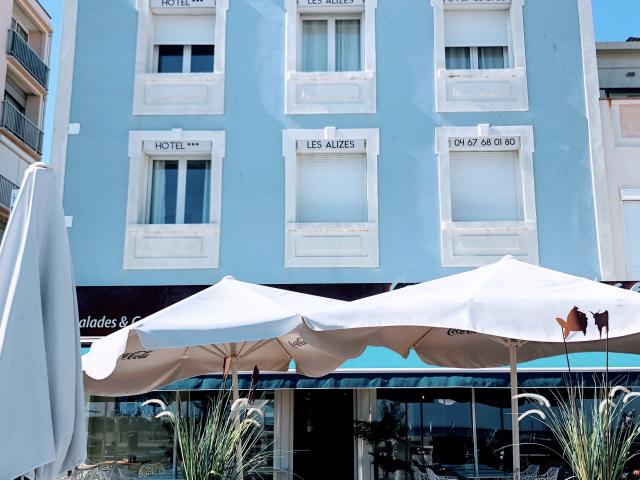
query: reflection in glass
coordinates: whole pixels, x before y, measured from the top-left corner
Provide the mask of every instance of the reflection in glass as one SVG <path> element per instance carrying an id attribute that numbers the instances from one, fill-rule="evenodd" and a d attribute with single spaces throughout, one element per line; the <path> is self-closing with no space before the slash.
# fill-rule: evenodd
<path id="1" fill-rule="evenodd" d="M 206 160 L 189 160 L 187 164 L 185 200 L 185 207 L 184 224 L 201 224 L 209 222 L 210 197 L 210 161 Z"/>
<path id="2" fill-rule="evenodd" d="M 191 73 L 210 73 L 214 71 L 214 45 L 193 45 L 191 48 Z"/>
<path id="3" fill-rule="evenodd" d="M 449 70 L 454 70 L 471 69 L 471 51 L 469 47 L 446 47 L 445 51 L 446 67 Z"/>
<path id="4" fill-rule="evenodd" d="M 183 70 L 183 64 L 184 46 L 180 45 L 158 45 L 158 73 L 181 73 Z"/>
<path id="5" fill-rule="evenodd" d="M 512 450 L 510 394 L 508 390 L 500 389 L 475 389 L 476 411 L 476 423 L 478 458 L 478 470 L 481 475 L 489 475 L 496 472 L 512 472 Z"/>
<path id="6" fill-rule="evenodd" d="M 306 72 L 324 72 L 328 70 L 328 22 L 325 20 L 304 20 L 302 23 L 302 40 L 301 71 Z"/>
<path id="7" fill-rule="evenodd" d="M 336 34 L 335 45 L 336 71 L 361 71 L 361 42 L 360 37 L 361 33 L 360 20 L 335 20 L 335 26 Z"/>
<path id="8" fill-rule="evenodd" d="M 504 47 L 478 47 L 478 69 L 505 69 L 505 64 Z"/>
<path id="9" fill-rule="evenodd" d="M 177 201 L 178 179 L 178 172 L 179 162 L 176 160 L 155 160 L 153 163 L 151 199 L 149 224 L 175 224 L 177 221 Z"/>

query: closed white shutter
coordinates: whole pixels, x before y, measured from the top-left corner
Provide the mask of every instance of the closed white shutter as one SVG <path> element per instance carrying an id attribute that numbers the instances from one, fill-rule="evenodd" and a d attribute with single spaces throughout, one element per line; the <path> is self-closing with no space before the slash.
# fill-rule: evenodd
<path id="1" fill-rule="evenodd" d="M 366 155 L 362 154 L 306 154 L 298 156 L 297 175 L 297 222 L 304 223 L 366 222 L 368 218 L 367 212 Z"/>
<path id="2" fill-rule="evenodd" d="M 623 201 L 626 253 L 629 279 L 634 280 L 640 280 L 640 201 Z"/>
<path id="3" fill-rule="evenodd" d="M 154 43 L 157 45 L 215 45 L 215 15 L 154 15 Z"/>
<path id="4" fill-rule="evenodd" d="M 472 47 L 495 46 L 509 46 L 508 23 L 508 10 L 502 9 L 497 10 L 493 9 L 467 9 L 463 10 L 445 10 L 445 47 Z"/>
<path id="5" fill-rule="evenodd" d="M 521 205 L 519 192 L 517 153 L 512 151 L 504 152 L 450 152 L 450 175 L 452 220 L 460 222 L 518 221 L 522 220 Z"/>

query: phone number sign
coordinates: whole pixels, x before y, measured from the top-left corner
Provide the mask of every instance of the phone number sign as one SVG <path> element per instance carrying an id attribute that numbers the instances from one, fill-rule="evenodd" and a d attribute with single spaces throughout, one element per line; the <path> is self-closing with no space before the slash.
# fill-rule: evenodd
<path id="1" fill-rule="evenodd" d="M 453 137 L 449 138 L 449 151 L 459 151 L 508 150 L 519 150 L 521 145 L 521 138 L 518 136 L 493 136 L 489 137 Z"/>

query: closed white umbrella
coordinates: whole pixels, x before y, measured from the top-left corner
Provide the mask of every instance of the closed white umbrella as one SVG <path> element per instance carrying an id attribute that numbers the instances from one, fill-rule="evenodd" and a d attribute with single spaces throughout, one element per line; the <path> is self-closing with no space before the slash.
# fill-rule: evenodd
<path id="1" fill-rule="evenodd" d="M 604 350 L 602 339 L 608 334 L 608 349 L 619 352 L 640 353 L 640 294 L 521 262 L 512 257 L 506 257 L 497 263 L 470 271 L 352 302 L 347 305 L 305 316 L 304 340 L 324 351 L 356 358 L 370 345 L 387 347 L 405 356 L 414 348 L 425 363 L 447 367 L 478 368 L 511 365 L 511 382 L 513 397 L 517 389 L 516 362 L 565 353 L 564 336 L 571 352 Z M 513 414 L 514 472 L 519 471 L 518 429 L 517 416 Z M 517 400 L 512 400 L 512 410 L 517 413 Z"/>
<path id="2" fill-rule="evenodd" d="M 43 164 L 36 164 L 27 169 L 15 208 L 10 218 L 0 250 L 0 429 L 0 479 L 11 479 L 24 475 L 37 479 L 47 480 L 72 469 L 86 458 L 86 437 L 76 294 L 61 198 L 54 173 Z"/>
<path id="3" fill-rule="evenodd" d="M 256 366 L 262 371 L 288 371 L 291 360 L 295 360 L 297 371 L 309 376 L 319 376 L 338 367 L 345 359 L 341 355 L 327 354 L 303 342 L 300 335 L 301 315 L 344 304 L 345 302 L 246 283 L 227 277 L 215 285 L 152 315 L 122 330 L 96 341 L 83 359 L 86 393 L 112 396 L 145 393 L 177 380 L 198 375 L 223 372 L 225 361 L 230 361 L 234 397 L 237 397 L 237 371 L 250 371 Z"/>

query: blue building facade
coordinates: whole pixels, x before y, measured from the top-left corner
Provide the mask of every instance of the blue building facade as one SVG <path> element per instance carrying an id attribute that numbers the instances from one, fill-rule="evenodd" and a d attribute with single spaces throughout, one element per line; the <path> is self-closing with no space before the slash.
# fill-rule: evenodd
<path id="1" fill-rule="evenodd" d="M 601 223 L 599 174 L 603 159 L 593 144 L 598 91 L 590 5 L 587 0 L 124 0 L 112 2 L 74 1 L 66 4 L 61 77 L 70 87 L 59 92 L 52 160 L 62 178 L 85 339 L 97 337 L 230 275 L 242 280 L 351 299 L 384 291 L 398 284 L 426 281 L 483 265 L 510 254 L 542 266 L 590 278 L 606 279 L 609 274 L 606 225 Z M 314 418 L 316 431 L 328 420 L 323 404 L 346 408 L 344 442 L 351 453 L 336 460 L 343 478 L 374 478 L 365 445 L 348 434 L 353 418 L 368 418 L 380 404 L 401 403 L 415 431 L 402 450 L 408 464 L 419 456 L 427 462 L 507 471 L 510 462 L 478 447 L 490 429 L 508 430 L 508 420 L 498 428 L 490 418 L 506 419 L 509 395 L 472 387 L 507 386 L 487 380 L 453 379 L 432 385 L 466 387 L 454 393 L 437 390 L 378 389 L 400 365 L 417 366 L 375 351 L 370 358 L 368 384 L 314 393 L 303 388 L 264 393 L 274 412 L 273 432 L 281 451 L 307 450 L 316 441 L 304 419 Z M 282 468 L 309 479 L 332 473 L 312 466 L 324 463 L 315 455 L 292 454 L 278 460 Z M 118 450 L 117 440 L 107 441 L 107 430 L 95 433 L 89 453 L 101 458 Z M 451 422 L 461 425 L 464 448 L 449 458 L 442 453 L 453 439 L 443 433 Z M 105 411 L 134 400 L 94 400 Z M 404 386 L 427 386 L 414 379 Z M 153 298 L 142 306 L 139 298 Z"/>

